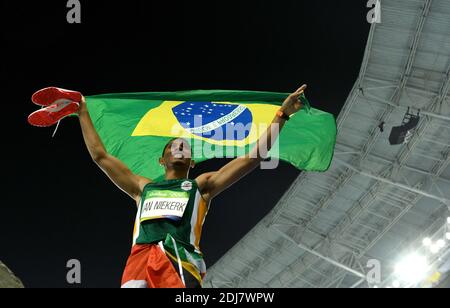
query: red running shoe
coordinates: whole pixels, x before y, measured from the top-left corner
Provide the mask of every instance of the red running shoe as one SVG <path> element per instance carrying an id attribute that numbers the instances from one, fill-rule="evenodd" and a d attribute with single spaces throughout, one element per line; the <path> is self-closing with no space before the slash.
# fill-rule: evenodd
<path id="1" fill-rule="evenodd" d="M 63 99 L 67 101 L 68 100 L 74 102 L 81 102 L 82 96 L 80 92 L 68 90 L 60 88 L 54 87 L 50 87 L 41 90 L 32 95 L 32 102 L 37 105 L 46 107 L 54 104 Z"/>
<path id="2" fill-rule="evenodd" d="M 80 106 L 78 102 L 75 102 L 67 100 L 60 100 L 60 101 L 52 105 L 37 111 L 33 113 L 28 117 L 28 121 L 32 126 L 41 127 L 49 127 L 54 125 L 66 117 L 71 115 L 77 112 Z"/>

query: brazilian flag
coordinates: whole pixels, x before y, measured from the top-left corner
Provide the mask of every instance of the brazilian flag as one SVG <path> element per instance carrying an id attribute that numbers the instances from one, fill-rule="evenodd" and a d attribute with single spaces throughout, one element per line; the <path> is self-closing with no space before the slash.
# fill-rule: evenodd
<path id="1" fill-rule="evenodd" d="M 108 94 L 86 97 L 89 112 L 95 127 L 109 153 L 122 161 L 135 173 L 155 180 L 164 176 L 164 171 L 158 163 L 164 146 L 173 138 L 180 137 L 187 139 L 193 147 L 193 159 L 198 163 L 214 157 L 236 157 L 248 153 L 255 145 L 260 136 L 266 131 L 283 102 L 289 94 L 281 93 L 244 91 L 200 90 L 199 91 Z M 301 96 L 305 108 L 291 117 L 281 132 L 278 142 L 270 153 L 270 157 L 284 160 L 301 170 L 323 172 L 329 169 L 334 153 L 337 131 L 334 115 L 310 107 L 306 97 Z"/>

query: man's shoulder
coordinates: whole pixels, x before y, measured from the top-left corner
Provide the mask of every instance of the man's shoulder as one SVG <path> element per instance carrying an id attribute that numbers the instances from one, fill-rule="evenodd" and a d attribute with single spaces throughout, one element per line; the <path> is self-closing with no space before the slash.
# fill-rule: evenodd
<path id="1" fill-rule="evenodd" d="M 153 183 L 153 180 L 150 179 L 139 175 L 137 175 L 139 188 L 140 192 L 142 193 L 145 187 L 149 184 Z"/>
<path id="2" fill-rule="evenodd" d="M 211 202 L 211 198 L 208 184 L 210 179 L 216 172 L 207 172 L 209 173 L 204 173 L 197 177 L 196 180 L 198 187 L 199 190 L 202 195 L 202 196 L 207 203 L 209 203 Z"/>
<path id="3" fill-rule="evenodd" d="M 200 190 L 208 188 L 207 187 L 207 186 L 209 179 L 216 173 L 214 172 L 207 172 L 209 173 L 204 173 L 198 176 L 195 180 L 196 181 L 198 186 Z"/>

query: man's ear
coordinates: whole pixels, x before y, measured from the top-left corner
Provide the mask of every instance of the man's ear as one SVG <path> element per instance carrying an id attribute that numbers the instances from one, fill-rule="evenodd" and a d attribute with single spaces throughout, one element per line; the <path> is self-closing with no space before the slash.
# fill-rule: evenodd
<path id="1" fill-rule="evenodd" d="M 163 158 L 161 158 L 159 159 L 159 163 L 163 168 L 165 165 L 165 163 Z"/>
<path id="2" fill-rule="evenodd" d="M 196 164 L 197 163 L 193 160 L 191 160 L 191 166 L 190 164 L 191 169 L 195 168 Z"/>

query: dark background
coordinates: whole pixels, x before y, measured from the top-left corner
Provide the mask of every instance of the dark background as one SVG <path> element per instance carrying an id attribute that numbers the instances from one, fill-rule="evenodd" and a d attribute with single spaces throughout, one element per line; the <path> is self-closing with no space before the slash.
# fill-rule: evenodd
<path id="1" fill-rule="evenodd" d="M 122 273 L 130 250 L 135 208 L 133 201 L 115 187 L 92 162 L 84 145 L 77 120 L 73 118 L 64 120 L 55 138 L 51 138 L 53 129 L 31 128 L 26 121 L 27 115 L 38 109 L 29 100 L 34 91 L 47 86 L 58 86 L 81 91 L 86 95 L 115 92 L 168 91 L 203 89 L 223 89 L 291 92 L 304 83 L 310 85 L 307 94 L 314 107 L 338 115 L 358 75 L 370 26 L 366 20 L 368 9 L 365 1 L 210 1 L 206 3 L 194 1 L 173 2 L 169 1 L 128 0 L 124 1 L 82 1 L 82 25 L 66 23 L 66 1 L 2 1 L 1 16 L 2 53 L 1 68 L 2 105 L 2 196 L 0 203 L 0 257 L 23 281 L 27 287 L 72 287 L 66 283 L 66 262 L 74 257 L 82 262 L 82 287 L 119 287 Z M 262 218 L 272 209 L 300 172 L 283 162 L 277 170 L 265 171 L 257 170 L 214 200 L 204 228 L 202 247 L 208 267 L 212 265 L 247 233 Z M 227 160 L 213 160 L 200 165 L 191 173 L 191 177 L 220 168 Z"/>

